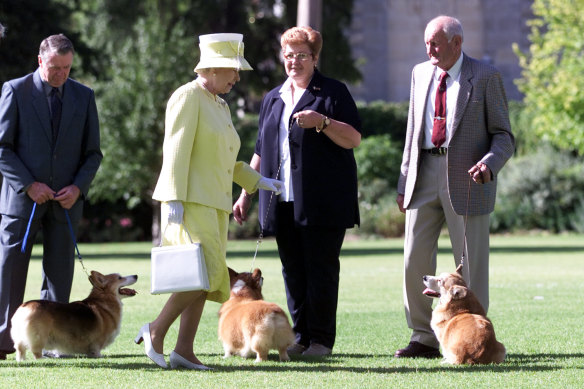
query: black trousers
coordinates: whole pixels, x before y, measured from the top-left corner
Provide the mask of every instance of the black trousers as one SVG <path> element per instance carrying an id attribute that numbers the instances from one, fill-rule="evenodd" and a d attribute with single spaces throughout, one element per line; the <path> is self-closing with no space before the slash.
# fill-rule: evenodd
<path id="1" fill-rule="evenodd" d="M 288 308 L 291 316 L 296 337 L 296 342 L 307 347 L 312 343 L 318 343 L 332 349 L 334 345 L 336 334 L 336 316 L 338 297 L 340 264 L 339 257 L 346 230 L 345 228 L 304 226 L 295 225 L 294 218 L 294 207 L 293 202 L 279 202 L 277 208 L 277 228 L 276 239 L 282 266 L 282 272 L 285 284 Z"/>

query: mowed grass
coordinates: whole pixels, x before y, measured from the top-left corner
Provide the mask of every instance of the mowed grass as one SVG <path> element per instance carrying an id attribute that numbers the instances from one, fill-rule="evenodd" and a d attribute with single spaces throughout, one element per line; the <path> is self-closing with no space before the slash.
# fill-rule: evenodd
<path id="1" fill-rule="evenodd" d="M 346 240 L 342 253 L 341 282 L 337 320 L 338 334 L 333 356 L 321 359 L 301 357 L 282 364 L 273 350 L 267 363 L 256 364 L 252 359 L 235 358 L 223 359 L 223 348 L 217 337 L 217 303 L 207 303 L 195 343 L 195 350 L 200 359 L 215 370 L 208 372 L 158 369 L 145 355 L 142 346 L 135 345 L 133 339 L 141 325 L 155 318 L 168 296 L 149 294 L 150 280 L 149 243 L 111 244 L 80 244 L 86 269 L 105 273 L 138 274 L 137 296 L 125 299 L 121 333 L 100 359 L 79 358 L 34 360 L 29 352 L 27 362 L 18 364 L 12 355 L 0 363 L 0 386 L 8 388 L 184 388 L 440 388 L 516 388 L 581 387 L 584 374 L 584 338 L 581 324 L 584 310 L 584 236 L 580 235 L 493 236 L 491 240 L 491 305 L 488 314 L 494 324 L 498 339 L 506 345 L 508 356 L 502 365 L 472 366 L 454 366 L 442 364 L 440 360 L 406 360 L 393 358 L 395 350 L 408 344 L 410 332 L 406 325 L 402 300 L 403 240 Z M 260 246 L 255 265 L 264 272 L 264 297 L 285 307 L 285 294 L 275 242 L 266 239 Z M 227 264 L 239 271 L 248 271 L 252 265 L 256 242 L 230 241 Z M 29 272 L 25 300 L 38 298 L 41 273 L 40 246 L 35 249 Z M 91 286 L 77 261 L 72 300 L 84 299 Z M 440 241 L 439 272 L 454 269 L 448 238 Z M 166 338 L 165 351 L 167 355 L 173 349 L 178 327 L 175 323 Z"/>

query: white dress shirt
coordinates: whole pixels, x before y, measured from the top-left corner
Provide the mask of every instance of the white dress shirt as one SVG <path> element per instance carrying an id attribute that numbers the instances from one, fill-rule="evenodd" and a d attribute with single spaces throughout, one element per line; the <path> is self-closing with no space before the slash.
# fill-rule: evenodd
<path id="1" fill-rule="evenodd" d="M 291 173 L 289 139 L 288 135 L 289 131 L 290 117 L 297 103 L 306 90 L 295 87 L 292 95 L 292 80 L 288 78 L 282 86 L 280 90 L 280 96 L 285 105 L 279 125 L 279 140 L 280 172 L 279 179 L 284 182 L 284 189 L 279 197 L 279 201 L 294 201 Z"/>
<path id="2" fill-rule="evenodd" d="M 448 147 L 450 138 L 452 133 L 452 128 L 458 94 L 460 89 L 460 80 L 461 68 L 464 54 L 461 53 L 460 57 L 452 67 L 447 71 L 449 76 L 446 80 L 446 141 L 439 147 Z M 428 95 L 428 100 L 426 105 L 425 120 L 425 133 L 424 142 L 422 148 L 426 149 L 430 149 L 435 147 L 431 140 L 434 120 L 436 91 L 440 82 L 440 77 L 444 70 L 436 67 Z"/>

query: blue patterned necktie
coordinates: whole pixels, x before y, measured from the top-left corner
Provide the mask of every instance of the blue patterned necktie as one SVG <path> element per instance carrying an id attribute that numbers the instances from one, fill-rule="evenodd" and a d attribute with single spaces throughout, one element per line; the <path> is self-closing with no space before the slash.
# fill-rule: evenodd
<path id="1" fill-rule="evenodd" d="M 55 143 L 58 135 L 60 122 L 61 121 L 62 103 L 59 94 L 58 88 L 53 87 L 50 94 L 51 114 L 52 136 L 53 143 Z"/>

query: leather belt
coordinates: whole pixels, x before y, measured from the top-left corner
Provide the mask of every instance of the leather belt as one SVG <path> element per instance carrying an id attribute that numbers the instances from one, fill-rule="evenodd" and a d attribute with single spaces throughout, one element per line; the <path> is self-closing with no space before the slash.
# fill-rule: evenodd
<path id="1" fill-rule="evenodd" d="M 425 153 L 432 155 L 438 155 L 436 156 L 446 155 L 447 153 L 448 148 L 444 147 L 434 147 L 436 148 L 426 149 L 422 149 L 422 152 Z"/>

